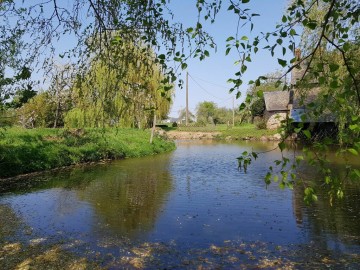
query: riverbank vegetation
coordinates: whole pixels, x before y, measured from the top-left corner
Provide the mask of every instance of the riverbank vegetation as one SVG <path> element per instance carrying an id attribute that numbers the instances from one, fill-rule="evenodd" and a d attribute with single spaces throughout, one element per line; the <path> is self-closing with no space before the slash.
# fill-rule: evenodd
<path id="1" fill-rule="evenodd" d="M 283 70 L 282 75 L 274 80 L 275 90 L 280 86 L 282 90 L 299 91 L 298 95 L 302 97 L 301 119 L 293 132 L 306 137 L 311 145 L 308 149 L 311 154 L 297 157 L 320 169 L 323 173 L 323 184 L 332 188 L 334 197 L 342 197 L 341 186 L 348 181 L 360 179 L 358 170 L 346 166 L 352 179 L 333 179 L 325 155 L 319 155 L 334 143 L 340 144 L 339 156 L 346 152 L 358 157 L 360 152 L 360 112 L 359 61 L 359 10 L 357 1 L 345 0 L 289 0 L 286 11 L 272 31 L 254 33 L 255 21 L 259 14 L 249 8 L 250 0 L 234 1 L 199 0 L 194 2 L 196 21 L 178 22 L 175 18 L 175 11 L 170 1 L 84 1 L 76 0 L 64 3 L 57 1 L 35 1 L 23 6 L 20 1 L 9 0 L 0 2 L 0 11 L 6 15 L 0 25 L 0 110 L 3 115 L 0 122 L 7 124 L 16 123 L 28 128 L 41 127 L 104 128 L 108 127 L 125 128 L 147 128 L 168 113 L 175 84 L 184 85 L 177 77 L 181 70 L 186 70 L 190 59 L 196 58 L 201 61 L 211 56 L 218 48 L 216 41 L 206 30 L 219 20 L 221 11 L 234 18 L 234 33 L 226 39 L 223 53 L 229 57 L 234 57 L 234 64 L 238 67 L 228 81 L 230 91 L 237 99 L 243 95 L 244 75 L 250 67 L 254 54 L 261 50 L 269 53 Z M 339 134 L 336 139 L 319 143 L 312 141 L 312 128 L 305 121 L 314 115 L 319 119 L 325 112 L 333 117 Z M 264 74 L 248 81 L 254 88 L 247 94 L 239 110 L 250 108 L 253 116 L 262 114 L 264 108 L 262 84 L 270 81 Z M 289 157 L 283 156 L 282 160 L 274 162 L 278 165 L 275 172 L 272 165 L 266 177 L 266 184 L 277 179 L 279 174 L 283 175 L 281 186 L 293 186 L 298 172 L 284 173 Z M 37 83 L 32 73 L 39 70 L 51 81 L 48 89 L 39 90 L 37 95 L 29 99 Z M 285 83 L 286 75 L 300 69 L 304 70 L 292 83 Z M 218 123 L 217 115 L 199 114 L 203 122 Z M 306 102 L 315 86 L 319 91 L 319 98 L 310 103 Z M 286 118 L 283 122 L 284 140 L 292 123 Z M 305 193 L 313 198 L 314 189 L 310 186 Z M 57 70 L 55 60 L 63 61 L 63 67 Z M 60 44 L 70 40 L 69 47 L 63 48 Z M 285 151 L 286 145 L 281 141 L 278 148 Z M 249 158 L 257 155 L 249 153 Z"/>
<path id="2" fill-rule="evenodd" d="M 146 130 L 130 129 L 118 129 L 114 128 L 102 129 L 32 129 L 10 128 L 1 134 L 0 139 L 0 178 L 10 177 L 16 175 L 45 170 L 87 162 L 96 162 L 101 160 L 118 159 L 151 155 L 173 150 L 176 147 L 174 143 L 155 136 L 152 144 L 149 144 L 150 132 Z"/>

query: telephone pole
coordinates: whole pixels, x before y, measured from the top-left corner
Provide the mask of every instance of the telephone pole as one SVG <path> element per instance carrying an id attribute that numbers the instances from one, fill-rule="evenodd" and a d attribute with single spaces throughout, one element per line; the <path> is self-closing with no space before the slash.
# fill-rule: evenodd
<path id="1" fill-rule="evenodd" d="M 188 126 L 188 116 L 189 112 L 188 105 L 188 72 L 186 72 L 186 126 Z"/>
<path id="2" fill-rule="evenodd" d="M 233 104 L 233 114 L 232 125 L 234 128 L 235 124 L 235 112 L 234 99 L 234 95 L 232 99 L 233 103 L 232 106 Z"/>

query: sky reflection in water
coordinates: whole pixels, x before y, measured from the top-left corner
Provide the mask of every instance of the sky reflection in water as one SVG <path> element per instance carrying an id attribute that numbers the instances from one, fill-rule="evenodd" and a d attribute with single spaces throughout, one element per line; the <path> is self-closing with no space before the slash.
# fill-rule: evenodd
<path id="1" fill-rule="evenodd" d="M 281 245 L 299 246 L 313 245 L 325 252 L 344 253 L 360 253 L 360 195 L 359 187 L 348 187 L 346 200 L 332 207 L 328 205 L 327 198 L 320 193 L 319 201 L 314 207 L 308 208 L 303 203 L 301 187 L 296 187 L 294 191 L 279 189 L 275 183 L 266 189 L 263 178 L 268 168 L 280 153 L 271 152 L 252 163 L 246 173 L 237 169 L 236 158 L 245 150 L 266 151 L 274 146 L 268 143 L 234 143 L 188 142 L 178 142 L 178 149 L 173 153 L 151 157 L 118 161 L 105 165 L 95 165 L 39 176 L 36 180 L 37 184 L 29 189 L 20 190 L 4 193 L 0 197 L 0 206 L 9 208 L 27 227 L 31 232 L 23 234 L 19 232 L 5 235 L 0 233 L 0 243 L 18 237 L 25 239 L 34 236 L 57 239 L 78 239 L 95 250 L 110 248 L 118 251 L 119 243 L 132 243 L 151 242 L 176 243 L 176 249 L 185 250 L 192 248 L 205 248 L 212 244 L 220 245 L 227 241 L 250 242 L 266 242 L 274 246 Z"/>

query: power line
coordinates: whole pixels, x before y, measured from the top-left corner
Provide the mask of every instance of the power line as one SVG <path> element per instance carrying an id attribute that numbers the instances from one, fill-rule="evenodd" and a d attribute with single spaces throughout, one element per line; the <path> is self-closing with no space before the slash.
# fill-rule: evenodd
<path id="1" fill-rule="evenodd" d="M 218 97 L 213 95 L 213 94 L 209 92 L 203 87 L 189 74 L 189 76 L 199 87 L 209 95 L 210 95 L 215 98 L 221 100 L 225 101 L 224 100 L 226 99 L 220 98 Z"/>
<path id="2" fill-rule="evenodd" d="M 221 105 L 227 102 L 234 97 L 231 97 L 233 96 L 229 97 L 228 99 L 221 101 L 223 102 L 218 103 L 218 105 Z"/>
<path id="3" fill-rule="evenodd" d="M 196 76 L 192 76 L 194 77 L 201 81 L 205 82 L 206 83 L 214 85 L 225 89 L 229 89 L 230 88 L 222 85 L 221 85 L 208 81 Z"/>

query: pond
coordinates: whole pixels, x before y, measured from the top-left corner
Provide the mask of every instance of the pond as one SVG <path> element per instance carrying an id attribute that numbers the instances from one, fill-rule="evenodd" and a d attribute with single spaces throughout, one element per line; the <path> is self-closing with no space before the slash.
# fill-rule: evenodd
<path id="1" fill-rule="evenodd" d="M 327 268 L 336 269 L 359 269 L 360 262 L 360 185 L 347 185 L 345 191 L 347 195 L 345 199 L 330 206 L 326 193 L 320 189 L 319 201 L 310 207 L 303 202 L 303 187 L 295 186 L 294 190 L 281 190 L 276 183 L 266 187 L 264 177 L 268 168 L 279 155 L 276 151 L 268 152 L 251 164 L 246 173 L 238 170 L 236 158 L 245 150 L 266 151 L 273 148 L 274 144 L 254 142 L 224 143 L 208 141 L 177 141 L 177 151 L 156 156 L 116 161 L 110 163 L 90 165 L 40 174 L 11 184 L 0 184 L 0 269 L 71 269 L 117 269 L 122 268 L 171 269 L 232 269 L 264 268 L 311 269 Z M 302 175 L 316 181 L 316 174 L 309 168 L 303 167 Z"/>

